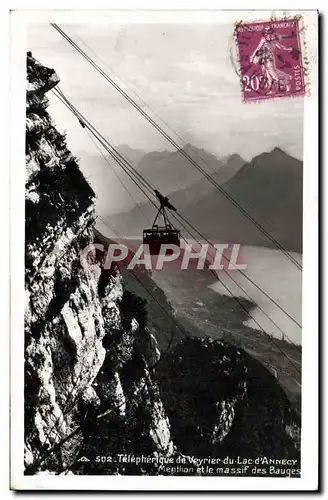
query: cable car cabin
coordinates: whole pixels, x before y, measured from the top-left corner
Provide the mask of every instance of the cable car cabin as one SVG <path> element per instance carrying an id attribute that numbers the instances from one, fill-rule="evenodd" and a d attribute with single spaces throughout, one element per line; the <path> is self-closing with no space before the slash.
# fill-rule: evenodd
<path id="1" fill-rule="evenodd" d="M 158 190 L 154 190 L 156 196 L 160 203 L 159 208 L 151 229 L 145 229 L 143 232 L 143 244 L 149 246 L 150 255 L 159 255 L 162 245 L 174 245 L 180 248 L 180 230 L 175 229 L 170 223 L 166 211 L 167 208 L 176 212 L 176 208 L 170 203 L 168 197 L 161 194 Z M 161 216 L 165 224 L 159 227 L 158 222 Z M 165 254 L 171 255 L 174 250 L 167 250 Z"/>
<path id="2" fill-rule="evenodd" d="M 145 229 L 143 232 L 143 245 L 149 245 L 150 255 L 158 255 L 161 249 L 161 245 L 166 244 L 175 245 L 180 247 L 180 231 L 174 228 L 169 224 L 167 224 L 163 227 L 154 225 L 151 229 Z M 168 250 L 166 252 L 168 256 L 173 253 L 172 251 Z"/>

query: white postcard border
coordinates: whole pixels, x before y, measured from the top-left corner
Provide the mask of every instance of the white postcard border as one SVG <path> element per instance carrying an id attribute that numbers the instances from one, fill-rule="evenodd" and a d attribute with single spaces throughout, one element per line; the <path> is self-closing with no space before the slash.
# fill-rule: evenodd
<path id="1" fill-rule="evenodd" d="M 301 12 L 307 28 L 306 35 L 311 77 L 311 96 L 304 99 L 304 172 L 303 299 L 302 419 L 302 478 L 184 477 L 158 476 L 62 476 L 49 475 L 23 476 L 24 376 L 24 324 L 23 317 L 25 301 L 24 288 L 24 223 L 25 133 L 25 97 L 26 23 L 31 22 L 91 22 L 101 15 L 98 11 L 49 11 L 37 11 L 13 12 L 11 18 L 11 88 L 10 119 L 11 191 L 11 485 L 13 489 L 76 490 L 183 490 L 216 491 L 232 490 L 236 491 L 259 490 L 315 490 L 318 482 L 318 275 L 317 271 L 318 261 L 318 96 L 317 92 L 318 76 L 318 34 L 317 27 L 318 19 L 316 11 Z M 232 23 L 237 19 L 252 19 L 253 11 L 200 11 L 196 12 L 145 11 L 110 12 L 111 22 L 148 22 L 205 22 L 228 21 Z M 256 11 L 256 17 L 265 19 L 271 14 L 267 11 Z M 279 11 L 274 11 L 275 16 L 279 16 Z"/>

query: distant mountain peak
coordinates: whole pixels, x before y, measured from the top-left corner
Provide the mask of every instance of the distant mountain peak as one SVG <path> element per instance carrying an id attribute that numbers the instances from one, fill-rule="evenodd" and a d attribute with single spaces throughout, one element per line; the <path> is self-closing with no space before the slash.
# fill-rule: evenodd
<path id="1" fill-rule="evenodd" d="M 252 159 L 249 163 L 249 164 L 254 166 L 258 166 L 262 164 L 263 160 L 272 162 L 277 162 L 280 164 L 281 162 L 290 161 L 297 161 L 301 166 L 301 162 L 288 153 L 279 147 L 277 146 L 270 151 L 264 152 L 259 154 L 252 158 Z"/>
<path id="2" fill-rule="evenodd" d="M 277 146 L 270 151 L 267 153 L 269 154 L 282 157 L 282 158 L 286 159 L 290 158 L 299 161 L 303 161 L 301 160 L 300 160 L 296 157 L 290 154 L 283 149 Z"/>
<path id="3" fill-rule="evenodd" d="M 185 144 L 182 149 L 195 149 L 195 147 L 189 142 Z"/>
<path id="4" fill-rule="evenodd" d="M 226 158 L 226 163 L 239 162 L 242 164 L 245 164 L 246 162 L 238 153 L 234 153 L 230 155 Z"/>
<path id="5" fill-rule="evenodd" d="M 141 149 L 135 148 L 130 147 L 128 144 L 122 144 L 118 146 L 119 151 L 131 161 L 135 164 L 139 163 L 140 160 L 145 156 L 146 152 Z"/>
<path id="6" fill-rule="evenodd" d="M 271 152 L 272 153 L 281 154 L 289 156 L 285 151 L 280 148 L 281 147 L 276 146 Z"/>

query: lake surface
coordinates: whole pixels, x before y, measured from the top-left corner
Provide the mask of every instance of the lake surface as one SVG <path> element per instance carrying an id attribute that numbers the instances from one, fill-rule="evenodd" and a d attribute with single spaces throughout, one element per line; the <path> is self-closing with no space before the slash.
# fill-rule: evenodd
<path id="1" fill-rule="evenodd" d="M 219 271 L 219 281 L 206 269 L 196 272 L 191 270 L 179 271 L 153 271 L 152 276 L 155 281 L 163 290 L 178 315 L 186 317 L 199 328 L 203 328 L 203 332 L 215 336 L 215 326 L 237 329 L 239 323 L 260 331 L 264 330 L 268 334 L 280 339 L 300 345 L 302 340 L 300 327 L 282 311 L 284 310 L 301 325 L 302 321 L 302 273 L 281 251 L 264 247 L 244 246 L 242 250 L 242 261 L 248 266 L 242 272 L 248 276 L 276 302 L 279 306 L 275 304 L 250 282 L 237 270 L 225 271 Z M 215 301 L 215 294 L 228 297 L 232 295 L 245 298 L 255 304 L 250 311 L 251 318 L 247 319 L 247 314 L 242 307 L 234 302 L 221 303 Z M 292 253 L 293 257 L 301 264 L 302 258 L 300 254 Z"/>
<path id="2" fill-rule="evenodd" d="M 192 313 L 193 317 L 203 323 L 213 321 L 213 297 L 207 292 L 216 293 L 225 296 L 234 296 L 247 298 L 257 305 L 250 312 L 251 318 L 245 321 L 244 324 L 260 331 L 262 327 L 265 332 L 279 339 L 283 338 L 287 341 L 297 344 L 302 344 L 301 328 L 237 270 L 225 271 L 219 271 L 219 277 L 223 284 L 216 280 L 209 270 L 205 269 L 196 273 L 191 271 L 153 271 L 152 276 L 154 280 L 164 292 L 176 311 L 188 315 Z M 282 307 L 297 323 L 302 324 L 302 273 L 280 250 L 253 246 L 241 246 L 242 260 L 248 267 L 242 272 L 248 276 Z M 225 325 L 236 314 L 231 311 L 227 316 L 218 310 L 217 314 Z M 301 265 L 303 256 L 294 252 L 289 252 Z M 108 228 L 104 227 L 103 233 L 108 232 Z M 230 275 L 238 284 L 230 279 Z"/>
<path id="3" fill-rule="evenodd" d="M 302 272 L 279 250 L 258 247 L 244 246 L 242 249 L 244 261 L 247 265 L 247 269 L 243 271 L 269 295 L 300 324 L 302 324 Z M 265 315 L 260 308 L 285 332 L 285 340 L 301 345 L 301 328 L 281 310 L 274 304 L 259 290 L 237 271 L 228 271 L 231 275 L 259 307 L 252 310 L 251 314 L 254 319 L 249 319 L 245 324 L 258 330 L 262 328 L 268 333 L 278 338 L 282 339 L 282 332 Z M 219 277 L 228 288 L 238 297 L 247 297 L 245 293 L 232 281 L 226 273 L 220 272 Z M 220 282 L 214 282 L 209 288 L 223 295 L 230 294 Z M 301 265 L 302 256 L 296 253 L 290 253 Z"/>

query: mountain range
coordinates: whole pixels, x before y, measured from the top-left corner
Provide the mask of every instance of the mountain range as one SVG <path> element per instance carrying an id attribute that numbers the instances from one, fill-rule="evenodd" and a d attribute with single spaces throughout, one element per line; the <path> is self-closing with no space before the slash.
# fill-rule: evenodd
<path id="1" fill-rule="evenodd" d="M 203 233 L 211 240 L 272 247 L 274 244 L 243 214 L 244 210 L 254 219 L 285 248 L 290 251 L 302 252 L 302 198 L 303 164 L 279 148 L 276 148 L 269 152 L 258 155 L 249 162 L 245 162 L 237 155 L 233 155 L 224 161 L 217 159 L 216 168 L 211 175 L 213 183 L 202 177 L 177 190 L 169 189 L 175 183 L 170 179 L 166 181 L 163 172 L 158 174 L 158 185 L 165 185 L 169 188 L 163 193 L 169 196 L 171 203 Z M 107 216 L 108 221 L 126 235 L 133 236 L 140 235 L 143 228 L 152 224 L 156 210 L 150 202 L 143 202 L 128 212 Z M 143 174 L 150 168 L 149 158 L 156 158 L 152 152 L 141 160 Z M 167 164 L 168 178 L 174 166 L 172 155 L 179 153 L 167 153 L 160 158 L 170 158 Z M 155 162 L 153 179 L 157 181 L 155 171 L 160 171 L 159 162 Z M 186 167 L 183 162 L 182 172 L 187 175 Z M 189 169 L 199 172 L 189 163 Z M 184 176 L 179 174 L 180 181 Z"/>
<path id="2" fill-rule="evenodd" d="M 225 182 L 234 175 L 245 162 L 240 156 L 234 154 L 230 157 L 218 158 L 204 149 L 199 148 L 187 143 L 180 151 L 156 151 L 146 152 L 140 149 L 134 149 L 124 144 L 118 146 L 119 151 L 128 159 L 137 170 L 163 193 L 169 193 L 190 187 L 198 181 L 202 180 L 203 174 L 195 168 L 182 154 L 186 153 L 206 171 L 216 176 L 219 183 Z M 109 155 L 105 156 L 89 153 L 81 150 L 77 155 L 80 160 L 81 169 L 97 194 L 97 209 L 102 214 L 120 213 L 131 210 L 135 205 L 144 201 L 145 196 L 136 185 L 116 163 Z M 196 190 L 200 189 L 205 195 L 208 187 L 206 181 L 197 186 Z M 188 199 L 193 197 L 193 190 L 184 192 Z"/>
<path id="3" fill-rule="evenodd" d="M 201 171 L 197 170 L 183 154 L 186 154 L 204 170 L 209 173 L 219 176 L 219 182 L 224 182 L 234 175 L 239 168 L 246 162 L 236 155 L 231 159 L 230 164 L 226 159 L 220 159 L 203 149 L 197 148 L 188 143 L 183 147 L 181 151 L 156 151 L 147 153 L 141 158 L 137 164 L 138 171 L 144 176 L 157 186 L 158 189 L 164 193 L 170 193 L 190 186 L 204 177 Z"/>

